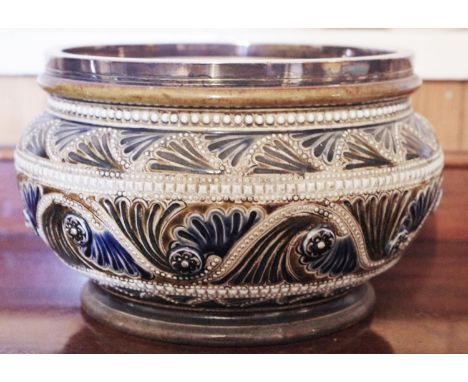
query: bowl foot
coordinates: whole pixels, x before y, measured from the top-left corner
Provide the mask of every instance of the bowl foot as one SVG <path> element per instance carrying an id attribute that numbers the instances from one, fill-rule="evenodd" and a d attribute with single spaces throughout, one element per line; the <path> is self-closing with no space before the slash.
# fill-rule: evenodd
<path id="1" fill-rule="evenodd" d="M 98 321 L 131 334 L 167 342 L 198 345 L 231 346 L 268 345 L 298 341 L 331 333 L 350 326 L 363 319 L 371 313 L 375 302 L 375 293 L 369 282 L 334 298 L 312 304 L 304 304 L 275 310 L 245 309 L 233 311 L 229 310 L 191 309 L 148 306 L 121 298 L 90 281 L 85 287 L 82 294 L 82 306 L 85 313 Z"/>

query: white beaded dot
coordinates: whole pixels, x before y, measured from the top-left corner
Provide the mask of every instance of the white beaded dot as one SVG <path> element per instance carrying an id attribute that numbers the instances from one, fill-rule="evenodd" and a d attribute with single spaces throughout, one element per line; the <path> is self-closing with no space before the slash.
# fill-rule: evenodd
<path id="1" fill-rule="evenodd" d="M 227 114 L 223 116 L 223 124 L 228 125 L 231 123 L 231 119 L 230 115 Z"/>
<path id="2" fill-rule="evenodd" d="M 248 114 L 250 115 L 246 115 L 245 118 L 245 123 L 249 125 L 253 123 L 254 120 L 252 115 Z"/>
<path id="3" fill-rule="evenodd" d="M 159 120 L 159 116 L 156 112 L 152 112 L 150 115 L 150 120 L 155 123 Z"/>
<path id="4" fill-rule="evenodd" d="M 205 112 L 202 116 L 202 122 L 207 125 L 208 124 L 210 123 L 210 115 L 206 113 Z"/>
<path id="5" fill-rule="evenodd" d="M 182 115 L 181 113 L 180 119 L 181 123 L 186 124 L 189 122 L 189 118 L 188 114 L 184 113 Z"/>
<path id="6" fill-rule="evenodd" d="M 200 119 L 199 115 L 195 113 L 193 114 L 191 114 L 191 122 L 194 124 L 198 124 Z"/>
<path id="7" fill-rule="evenodd" d="M 213 123 L 218 124 L 221 122 L 221 118 L 219 114 L 214 114 L 212 118 L 213 122 Z"/>
<path id="8" fill-rule="evenodd" d="M 163 113 L 161 117 L 161 121 L 164 123 L 168 123 L 170 119 L 170 117 L 168 113 Z"/>
<path id="9" fill-rule="evenodd" d="M 136 121 L 139 121 L 140 119 L 140 115 L 138 111 L 133 111 L 132 114 L 132 119 Z"/>
<path id="10" fill-rule="evenodd" d="M 266 123 L 269 125 L 275 124 L 274 123 L 274 116 L 272 114 L 268 114 L 265 119 Z"/>
<path id="11" fill-rule="evenodd" d="M 315 120 L 315 114 L 313 112 L 309 112 L 308 114 L 307 112 L 307 120 L 309 123 L 313 123 Z"/>

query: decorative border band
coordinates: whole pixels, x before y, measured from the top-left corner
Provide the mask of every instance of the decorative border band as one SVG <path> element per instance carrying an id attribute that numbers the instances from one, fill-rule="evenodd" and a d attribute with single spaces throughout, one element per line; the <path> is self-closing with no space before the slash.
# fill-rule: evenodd
<path id="1" fill-rule="evenodd" d="M 73 101 L 56 97 L 49 97 L 48 104 L 48 111 L 52 114 L 64 119 L 104 126 L 125 127 L 151 127 L 157 129 L 183 129 L 188 127 L 201 129 L 214 128 L 219 130 L 234 129 L 264 130 L 272 128 L 290 130 L 307 128 L 333 128 L 352 127 L 389 122 L 403 118 L 412 113 L 411 102 L 407 99 L 368 105 L 341 107 L 322 107 L 303 109 L 248 110 L 188 109 L 162 109 L 158 108 L 114 105 L 110 104 Z"/>
<path id="2" fill-rule="evenodd" d="M 94 270 L 86 270 L 71 266 L 77 271 L 97 281 L 103 285 L 113 287 L 120 287 L 140 292 L 143 298 L 155 296 L 163 297 L 186 296 L 198 297 L 202 300 L 211 300 L 214 298 L 226 299 L 227 298 L 260 298 L 264 297 L 270 299 L 279 295 L 284 296 L 295 296 L 311 294 L 325 294 L 330 293 L 339 288 L 350 288 L 361 284 L 390 268 L 398 262 L 401 257 L 398 257 L 377 268 L 357 274 L 344 275 L 339 278 L 308 283 L 287 283 L 278 285 L 242 286 L 208 285 L 199 284 L 193 285 L 176 285 L 169 283 L 156 283 L 152 281 L 147 281 L 128 279 L 116 276 L 108 275 L 102 273 Z"/>
<path id="3" fill-rule="evenodd" d="M 253 201 L 276 202 L 325 198 L 336 199 L 343 195 L 377 192 L 402 187 L 412 187 L 439 174 L 443 167 L 443 155 L 440 150 L 431 160 L 414 160 L 391 167 L 344 171 L 309 173 L 304 176 L 292 175 L 254 175 L 246 177 L 235 175 L 152 174 L 148 173 L 112 173 L 114 176 L 99 170 L 68 164 L 53 162 L 17 150 L 15 154 L 16 169 L 25 175 L 46 185 L 76 193 L 99 195 L 122 195 L 133 197 L 157 198 L 163 200 L 182 200 L 190 202 L 205 201 Z"/>

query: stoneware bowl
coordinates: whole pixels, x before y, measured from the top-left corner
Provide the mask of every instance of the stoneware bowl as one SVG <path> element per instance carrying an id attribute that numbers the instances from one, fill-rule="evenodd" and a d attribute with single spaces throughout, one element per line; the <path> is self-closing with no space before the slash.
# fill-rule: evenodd
<path id="1" fill-rule="evenodd" d="M 82 295 L 83 311 L 93 318 L 130 333 L 173 342 L 221 345 L 278 343 L 325 334 L 353 324 L 371 312 L 375 297 L 368 280 L 393 266 L 439 200 L 443 155 L 429 122 L 412 111 L 409 96 L 420 84 L 407 53 L 329 46 L 176 44 L 172 45 L 93 46 L 65 49 L 51 56 L 38 82 L 50 95 L 46 112 L 26 130 L 16 152 L 16 165 L 27 223 L 67 265 L 91 278 Z"/>

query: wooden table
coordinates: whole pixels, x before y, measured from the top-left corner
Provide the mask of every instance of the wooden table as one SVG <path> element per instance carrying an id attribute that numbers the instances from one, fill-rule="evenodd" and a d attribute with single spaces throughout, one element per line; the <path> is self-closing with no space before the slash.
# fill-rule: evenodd
<path id="1" fill-rule="evenodd" d="M 453 167 L 445 169 L 444 197 L 437 213 L 430 217 L 416 241 L 412 244 L 398 265 L 372 281 L 378 297 L 375 312 L 370 319 L 342 332 L 310 341 L 281 346 L 249 348 L 222 348 L 183 346 L 155 342 L 130 336 L 108 328 L 82 315 L 78 296 L 86 279 L 63 265 L 31 231 L 24 227 L 19 196 L 16 188 L 14 168 L 10 160 L 0 161 L 0 353 L 32 352 L 37 353 L 190 353 L 198 352 L 296 353 L 324 352 L 341 353 L 468 353 L 468 169 Z"/>

